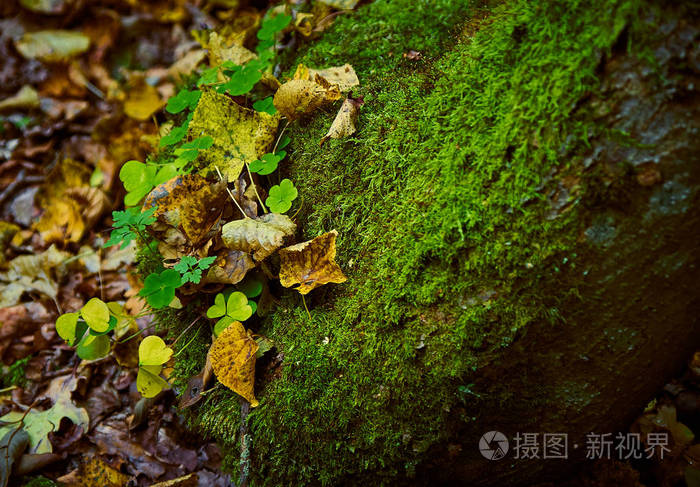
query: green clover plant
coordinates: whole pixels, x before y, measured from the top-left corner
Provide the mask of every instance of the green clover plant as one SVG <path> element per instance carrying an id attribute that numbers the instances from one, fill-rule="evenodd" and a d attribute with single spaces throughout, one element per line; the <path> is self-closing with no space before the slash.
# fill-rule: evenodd
<path id="1" fill-rule="evenodd" d="M 163 308 L 169 305 L 175 297 L 175 290 L 183 284 L 182 279 L 179 272 L 173 269 L 167 269 L 159 273 L 152 273 L 148 275 L 144 281 L 144 286 L 139 293 L 140 296 L 145 297 L 147 302 L 152 308 L 157 309 Z"/>
<path id="2" fill-rule="evenodd" d="M 117 318 L 111 314 L 108 305 L 98 298 L 91 298 L 78 312 L 66 313 L 58 317 L 55 324 L 57 334 L 71 346 L 75 346 L 77 355 L 83 360 L 94 360 L 105 357 L 110 352 L 110 338 L 106 335 L 114 329 L 117 323 Z"/>
<path id="3" fill-rule="evenodd" d="M 275 213 L 284 213 L 290 209 L 293 201 L 298 195 L 298 191 L 292 182 L 288 179 L 284 179 L 278 184 L 269 189 L 269 195 L 265 202 L 269 209 Z"/>
<path id="4" fill-rule="evenodd" d="M 139 346 L 139 368 L 137 378 L 137 388 L 142 395 L 147 398 L 155 397 L 158 394 L 165 388 L 169 386 L 168 382 L 160 376 L 164 365 L 170 358 L 173 354 L 173 350 L 158 336 L 152 335 L 143 339 Z"/>
<path id="5" fill-rule="evenodd" d="M 244 321 L 251 317 L 253 313 L 253 309 L 250 305 L 248 299 L 244 293 L 237 291 L 230 294 L 227 300 L 222 292 L 215 296 L 215 304 L 208 309 L 206 314 L 208 318 L 222 318 L 215 324 L 214 331 L 217 336 L 226 329 L 229 325 L 235 321 Z"/>

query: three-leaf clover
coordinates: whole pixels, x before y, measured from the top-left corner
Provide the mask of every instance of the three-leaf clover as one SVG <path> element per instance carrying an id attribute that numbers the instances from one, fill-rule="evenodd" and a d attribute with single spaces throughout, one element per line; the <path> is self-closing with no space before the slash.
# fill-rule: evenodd
<path id="1" fill-rule="evenodd" d="M 169 99 L 166 106 L 166 111 L 172 114 L 178 113 L 186 109 L 194 110 L 196 107 L 202 92 L 199 90 L 195 90 L 191 91 L 186 89 L 182 89 L 174 96 Z"/>
<path id="2" fill-rule="evenodd" d="M 182 285 L 181 277 L 179 272 L 173 269 L 167 269 L 159 273 L 153 273 L 147 276 L 144 282 L 144 287 L 139 293 L 140 296 L 145 297 L 149 305 L 156 309 L 162 308 L 171 303 L 175 296 L 175 289 Z"/>
<path id="3" fill-rule="evenodd" d="M 298 191 L 292 182 L 288 179 L 284 179 L 278 184 L 269 189 L 269 195 L 265 202 L 266 204 L 273 213 L 283 213 L 287 211 L 291 208 L 292 202 L 298 195 Z"/>
<path id="4" fill-rule="evenodd" d="M 286 156 L 286 151 L 281 151 L 276 153 L 266 153 L 259 159 L 251 162 L 249 166 L 251 171 L 262 175 L 266 175 L 270 174 L 276 170 L 280 161 Z"/>
<path id="5" fill-rule="evenodd" d="M 162 147 L 172 145 L 177 143 L 181 140 L 186 136 L 188 130 L 189 124 L 193 117 L 191 112 L 187 119 L 179 126 L 172 128 L 168 134 L 160 138 L 160 146 Z"/>
<path id="6" fill-rule="evenodd" d="M 235 291 L 226 299 L 223 293 L 219 293 L 215 298 L 215 304 L 210 307 L 207 311 L 207 318 L 222 318 L 215 324 L 214 331 L 217 336 L 232 323 L 235 321 L 244 321 L 252 316 L 253 310 L 248 301 L 248 299 L 244 293 Z"/>
<path id="7" fill-rule="evenodd" d="M 169 386 L 168 382 L 160 376 L 164 364 L 169 360 L 173 353 L 172 349 L 168 347 L 160 337 L 154 335 L 144 338 L 139 346 L 139 369 L 137 377 L 137 388 L 142 395 L 147 398 L 154 397 L 164 389 Z"/>
<path id="8" fill-rule="evenodd" d="M 107 247 L 121 243 L 120 249 L 125 248 L 135 238 L 136 234 L 141 234 L 147 226 L 155 222 L 155 218 L 152 214 L 156 211 L 156 207 L 152 207 L 142 212 L 137 208 L 126 209 L 125 211 L 114 211 L 112 214 L 114 222 L 113 225 L 114 228 L 109 239 L 103 246 Z"/>
<path id="9" fill-rule="evenodd" d="M 262 23 L 261 29 L 257 33 L 258 40 L 267 41 L 273 40 L 276 33 L 281 31 L 289 24 L 292 19 L 291 15 L 283 14 L 279 14 L 275 16 L 266 18 Z"/>
<path id="10" fill-rule="evenodd" d="M 148 165 L 134 160 L 125 163 L 120 170 L 119 176 L 128 194 L 124 198 L 125 205 L 130 206 L 136 205 L 144 197 L 156 186 L 176 176 L 178 170 L 171 164 L 163 166 Z"/>
<path id="11" fill-rule="evenodd" d="M 184 144 L 173 152 L 178 156 L 174 163 L 175 166 L 180 167 L 184 166 L 188 162 L 194 161 L 197 157 L 199 153 L 199 150 L 204 150 L 210 148 L 213 144 L 213 138 L 210 136 L 205 136 L 193 140 L 190 142 Z"/>
<path id="12" fill-rule="evenodd" d="M 257 101 L 252 105 L 255 110 L 267 113 L 273 116 L 277 111 L 273 103 L 273 97 L 268 97 Z"/>
<path id="13" fill-rule="evenodd" d="M 182 282 L 183 286 L 187 282 L 191 282 L 196 284 L 200 282 L 203 271 L 209 268 L 216 259 L 216 256 L 206 257 L 199 260 L 192 256 L 183 256 L 178 263 L 172 267 L 181 274 Z"/>

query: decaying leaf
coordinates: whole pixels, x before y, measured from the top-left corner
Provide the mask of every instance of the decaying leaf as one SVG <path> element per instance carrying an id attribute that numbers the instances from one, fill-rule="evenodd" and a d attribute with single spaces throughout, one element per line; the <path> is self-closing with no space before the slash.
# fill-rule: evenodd
<path id="1" fill-rule="evenodd" d="M 275 94 L 273 99 L 274 105 L 280 113 L 290 120 L 294 120 L 308 116 L 316 110 L 327 104 L 339 99 L 341 95 L 338 86 L 330 84 L 320 77 L 316 76 L 315 80 L 295 79 L 289 81 L 281 85 Z"/>
<path id="2" fill-rule="evenodd" d="M 259 404 L 254 395 L 254 380 L 256 355 L 259 346 L 239 321 L 235 321 L 228 326 L 214 342 L 211 347 L 209 353 L 214 373 L 220 382 L 250 402 L 251 406 L 255 407 Z"/>
<path id="3" fill-rule="evenodd" d="M 226 223 L 222 229 L 222 240 L 229 249 L 250 253 L 257 262 L 261 261 L 283 245 L 284 238 L 293 234 L 296 229 L 296 225 L 288 216 L 274 213 L 268 213 L 257 219 L 248 218 Z"/>
<path id="4" fill-rule="evenodd" d="M 40 254 L 18 256 L 9 262 L 7 272 L 0 274 L 0 281 L 5 283 L 0 290 L 0 308 L 12 306 L 18 303 L 22 294 L 31 291 L 36 291 L 55 299 L 58 291 L 58 281 L 66 272 L 66 268 L 62 264 L 71 254 L 57 250 L 53 245 Z"/>
<path id="5" fill-rule="evenodd" d="M 216 166 L 230 182 L 236 181 L 246 163 L 258 159 L 272 148 L 280 119 L 279 115 L 271 115 L 242 107 L 226 96 L 209 89 L 204 89 L 189 126 L 189 133 L 194 138 L 206 135 L 213 137 L 214 145 L 202 153 L 205 164 L 204 170 L 200 171 L 203 175 L 216 174 Z"/>
<path id="6" fill-rule="evenodd" d="M 62 418 L 66 417 L 78 426 L 82 427 L 84 432 L 88 431 L 89 419 L 87 411 L 83 408 L 79 408 L 72 402 L 71 393 L 77 386 L 77 377 L 70 375 L 55 378 L 51 383 L 46 395 L 55 401 L 52 407 L 44 411 L 32 409 L 24 416 L 23 412 L 14 411 L 0 417 L 0 422 L 11 423 L 0 427 L 0 437 L 4 436 L 6 432 L 16 428 L 23 416 L 23 429 L 29 434 L 30 442 L 29 453 L 52 453 L 52 446 L 48 438 L 48 433 L 56 430 Z"/>
<path id="7" fill-rule="evenodd" d="M 359 2 L 359 0 L 318 0 L 321 2 L 337 9 L 344 10 L 350 10 L 354 9 Z"/>
<path id="8" fill-rule="evenodd" d="M 144 76 L 139 76 L 133 75 L 130 80 L 126 99 L 124 102 L 124 113 L 133 119 L 141 121 L 148 120 L 152 114 L 161 109 L 165 104 L 155 87 L 147 83 Z"/>
<path id="9" fill-rule="evenodd" d="M 256 54 L 239 44 L 235 43 L 230 44 L 221 36 L 214 31 L 209 37 L 209 41 L 207 47 L 209 50 L 209 61 L 211 66 L 219 66 L 225 61 L 231 61 L 237 65 L 242 65 L 253 59 L 257 58 Z"/>
<path id="10" fill-rule="evenodd" d="M 42 61 L 51 62 L 65 61 L 88 50 L 90 43 L 90 38 L 79 32 L 63 30 L 47 30 L 35 32 L 26 33 L 18 40 L 15 42 L 15 46 L 20 53 L 27 59 L 37 59 Z"/>
<path id="11" fill-rule="evenodd" d="M 186 174 L 174 178 L 154 188 L 146 197 L 143 208 L 157 207 L 154 216 L 162 223 L 175 228 L 181 228 L 192 246 L 198 246 L 219 218 L 226 201 L 225 183 L 221 182 L 211 183 L 201 176 L 196 174 Z"/>
<path id="12" fill-rule="evenodd" d="M 358 119 L 360 109 L 364 102 L 363 97 L 353 98 L 351 93 L 343 103 L 328 132 L 320 141 L 321 147 L 329 138 L 337 139 L 351 135 L 356 132 L 356 123 Z"/>
<path id="13" fill-rule="evenodd" d="M 299 64 L 292 79 L 315 80 L 317 75 L 323 78 L 331 85 L 337 85 L 340 92 L 345 92 L 361 84 L 354 69 L 349 63 L 342 66 L 332 67 L 320 70 L 309 68 L 303 64 Z"/>
<path id="14" fill-rule="evenodd" d="M 29 85 L 24 85 L 15 95 L 0 101 L 0 111 L 9 110 L 38 108 L 40 104 L 40 99 L 36 90 Z"/>
<path id="15" fill-rule="evenodd" d="M 207 56 L 207 51 L 203 49 L 197 49 L 188 52 L 187 54 L 170 66 L 167 72 L 177 80 L 181 80 L 183 76 L 190 75 Z"/>
<path id="16" fill-rule="evenodd" d="M 232 250 L 224 249 L 224 251 L 220 252 L 214 264 L 210 267 L 204 280 L 205 283 L 237 284 L 238 282 L 242 281 L 248 271 L 254 268 L 256 265 L 250 253 L 237 250 Z"/>
<path id="17" fill-rule="evenodd" d="M 281 249 L 279 253 L 281 259 L 280 282 L 283 286 L 288 287 L 299 284 L 298 290 L 300 294 L 306 294 L 316 287 L 329 283 L 343 283 L 347 278 L 335 261 L 337 231 L 333 230 L 311 240 Z"/>
<path id="18" fill-rule="evenodd" d="M 98 457 L 92 457 L 81 463 L 77 469 L 58 479 L 61 484 L 71 487 L 92 487 L 96 486 L 105 487 L 124 487 L 131 478 L 127 475 L 122 473 L 114 468 Z"/>

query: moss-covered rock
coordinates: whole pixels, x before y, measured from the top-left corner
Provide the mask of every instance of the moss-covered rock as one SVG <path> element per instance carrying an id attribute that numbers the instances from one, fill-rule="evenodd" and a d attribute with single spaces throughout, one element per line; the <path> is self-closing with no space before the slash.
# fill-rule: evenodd
<path id="1" fill-rule="evenodd" d="M 681 357 L 663 358 L 650 384 L 636 387 L 628 409 L 608 415 L 596 398 L 613 396 L 607 362 L 595 360 L 605 353 L 628 364 L 650 353 L 649 339 L 664 335 L 647 323 L 614 323 L 643 316 L 638 309 L 619 305 L 644 297 L 652 308 L 667 309 L 654 300 L 654 286 L 643 285 L 658 274 L 633 274 L 636 266 L 649 264 L 645 246 L 661 273 L 678 276 L 693 268 L 692 244 L 671 252 L 670 243 L 685 231 L 697 237 L 697 213 L 691 210 L 697 199 L 697 171 L 658 183 L 635 158 L 649 155 L 651 164 L 666 164 L 665 153 L 684 157 L 676 146 L 660 155 L 648 146 L 676 136 L 673 110 L 668 131 L 647 133 L 633 103 L 659 89 L 658 112 L 668 102 L 668 58 L 640 71 L 633 93 L 604 68 L 623 70 L 641 64 L 657 41 L 651 34 L 661 15 L 644 3 L 630 0 L 587 2 L 510 2 L 506 5 L 455 1 L 377 1 L 337 20 L 334 27 L 288 62 L 290 70 L 300 61 L 316 69 L 351 62 L 359 75 L 365 100 L 357 137 L 317 144 L 334 118 L 330 111 L 290 128 L 292 152 L 282 172 L 294 181 L 305 203 L 298 217 L 304 240 L 334 228 L 339 231 L 338 260 L 350 279 L 344 284 L 316 290 L 307 297 L 310 320 L 297 294 L 283 291 L 281 304 L 257 331 L 275 340 L 278 355 L 256 389 L 262 405 L 251 412 L 253 485 L 355 485 L 368 478 L 375 484 L 415 483 L 447 471 L 476 482 L 478 432 L 488 431 L 505 414 L 501 427 L 509 434 L 519 424 L 545 430 L 577 423 L 570 415 L 591 414 L 589 427 L 619 427 Z M 193 423 L 230 447 L 230 467 L 236 469 L 240 403 L 232 392 L 218 389 L 194 411 Z M 187 378 L 203 366 L 208 338 L 202 331 L 177 364 L 179 377 Z M 579 369 L 539 380 L 546 363 L 567 368 L 567 358 Z M 683 352 L 697 328 L 690 327 L 669 340 Z M 678 299 L 675 323 L 688 319 L 689 301 Z M 679 287 L 658 297 L 669 300 L 696 281 L 695 273 Z M 654 245 L 640 245 L 640 233 L 653 227 Z M 424 56 L 417 61 L 401 55 L 412 48 Z M 601 343 L 604 339 L 606 350 L 587 350 L 585 343 Z M 539 423 L 519 415 L 541 415 Z M 656 12 L 642 22 L 640 11 Z M 620 289 L 626 279 L 638 287 Z M 688 172 L 687 159 L 677 164 Z"/>

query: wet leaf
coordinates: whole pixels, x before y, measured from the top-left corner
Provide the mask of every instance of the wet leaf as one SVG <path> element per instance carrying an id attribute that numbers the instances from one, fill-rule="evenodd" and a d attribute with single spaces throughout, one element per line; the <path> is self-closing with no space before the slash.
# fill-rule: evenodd
<path id="1" fill-rule="evenodd" d="M 45 411 L 40 411 L 34 408 L 29 411 L 24 419 L 24 430 L 29 434 L 30 442 L 29 453 L 51 453 L 53 449 L 47 434 L 57 429 L 62 418 L 67 418 L 78 426 L 82 427 L 83 431 L 87 431 L 89 426 L 89 417 L 86 410 L 78 407 L 72 402 L 71 393 L 76 388 L 77 378 L 72 376 L 62 376 L 53 380 L 46 394 L 54 400 L 53 406 Z M 0 435 L 4 436 L 6 432 L 15 429 L 24 415 L 23 412 L 14 411 L 0 417 L 0 421 L 14 424 L 0 427 Z"/>
<path id="2" fill-rule="evenodd" d="M 258 349 L 258 345 L 255 341 L 245 330 L 241 323 L 235 321 L 226 328 L 211 346 L 209 353 L 214 373 L 220 382 L 250 402 L 253 408 L 259 404 L 254 395 L 254 384 L 256 353 Z"/>
<path id="3" fill-rule="evenodd" d="M 330 283 L 341 283 L 348 280 L 335 261 L 336 249 L 335 241 L 337 236 L 337 231 L 333 230 L 308 241 L 281 249 L 279 253 L 281 261 L 280 282 L 283 286 L 288 287 L 299 284 L 297 288 L 300 294 L 306 294 L 318 286 Z"/>
<path id="4" fill-rule="evenodd" d="M 216 175 L 215 166 L 219 169 L 229 182 L 235 181 L 244 167 L 245 162 L 250 162 L 259 158 L 273 146 L 279 122 L 279 116 L 248 109 L 240 106 L 225 95 L 217 93 L 210 89 L 204 89 L 189 127 L 190 135 L 195 138 L 206 134 L 213 138 L 214 145 L 202 155 L 206 167 L 200 172 L 205 175 L 210 174 Z"/>
<path id="5" fill-rule="evenodd" d="M 210 267 L 206 276 L 206 282 L 230 284 L 235 284 L 243 280 L 247 272 L 257 266 L 249 253 L 241 251 L 224 249 L 224 253 L 220 253 L 215 264 Z"/>
<path id="6" fill-rule="evenodd" d="M 198 246 L 207 235 L 212 226 L 218 221 L 226 201 L 225 183 L 221 182 L 211 183 L 201 176 L 196 174 L 188 174 L 177 176 L 159 185 L 150 192 L 144 202 L 144 208 L 158 207 L 153 215 L 160 221 L 174 228 L 181 228 L 191 245 Z"/>
<path id="7" fill-rule="evenodd" d="M 0 438 L 0 487 L 6 487 L 12 474 L 13 468 L 19 461 L 20 458 L 28 446 L 30 441 L 28 433 L 23 430 L 16 431 L 13 429 L 6 432 L 4 436 Z"/>
<path id="8" fill-rule="evenodd" d="M 272 213 L 268 213 L 257 219 L 248 218 L 227 223 L 222 229 L 222 240 L 229 249 L 241 251 L 251 254 L 257 262 L 261 261 L 283 245 L 284 238 L 293 234 L 296 230 L 296 226 L 288 216 Z"/>
<path id="9" fill-rule="evenodd" d="M 359 115 L 360 108 L 364 103 L 363 98 L 352 98 L 351 94 L 343 103 L 328 132 L 320 141 L 321 146 L 328 140 L 332 138 L 337 139 L 351 135 L 356 132 L 356 125 Z"/>
<path id="10" fill-rule="evenodd" d="M 274 105 L 281 114 L 290 120 L 294 120 L 309 116 L 316 110 L 340 98 L 340 91 L 336 85 L 331 85 L 327 83 L 320 77 L 316 77 L 314 81 L 301 79 L 291 80 L 281 85 L 274 96 Z"/>
<path id="11" fill-rule="evenodd" d="M 18 40 L 15 42 L 15 46 L 20 53 L 27 59 L 36 59 L 48 62 L 53 62 L 64 61 L 83 53 L 88 50 L 90 43 L 90 38 L 79 32 L 63 30 L 46 30 L 36 32 L 26 33 Z"/>
<path id="12" fill-rule="evenodd" d="M 283 179 L 278 186 L 276 185 L 270 188 L 268 197 L 265 202 L 272 212 L 277 213 L 284 213 L 290 209 L 293 201 L 298 195 L 298 191 L 291 181 L 288 179 Z"/>

